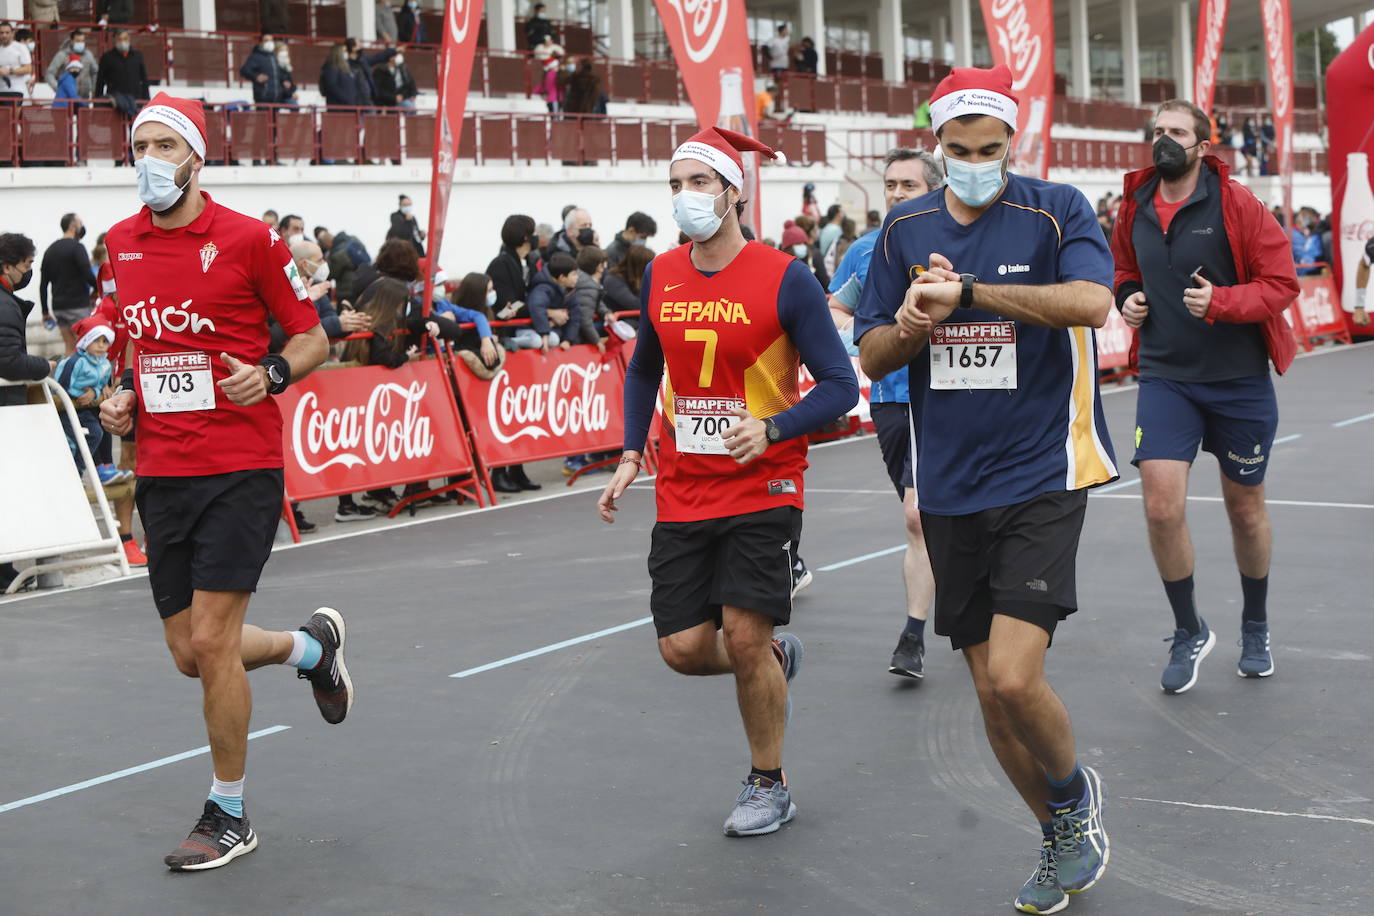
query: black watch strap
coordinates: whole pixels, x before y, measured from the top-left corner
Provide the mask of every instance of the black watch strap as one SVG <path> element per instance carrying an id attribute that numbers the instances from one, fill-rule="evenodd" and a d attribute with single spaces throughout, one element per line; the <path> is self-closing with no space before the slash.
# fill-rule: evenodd
<path id="1" fill-rule="evenodd" d="M 765 419 L 766 433 L 766 438 L 771 443 L 776 443 L 782 440 L 782 432 L 780 428 L 772 418 Z"/>
<path id="2" fill-rule="evenodd" d="M 284 392 L 291 382 L 291 370 L 289 362 L 279 354 L 269 354 L 260 361 L 259 365 L 265 369 L 267 373 L 268 390 L 270 394 L 276 395 Z"/>
<path id="3" fill-rule="evenodd" d="M 973 305 L 973 286 L 977 279 L 975 275 L 966 273 L 960 275 L 962 287 L 960 297 L 959 306 L 963 308 L 971 308 Z"/>

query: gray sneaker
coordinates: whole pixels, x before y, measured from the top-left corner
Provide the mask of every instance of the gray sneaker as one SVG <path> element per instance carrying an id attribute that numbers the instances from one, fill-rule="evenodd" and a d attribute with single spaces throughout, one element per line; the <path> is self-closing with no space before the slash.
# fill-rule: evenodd
<path id="1" fill-rule="evenodd" d="M 1059 884 L 1067 894 L 1077 894 L 1091 888 L 1101 877 L 1109 861 L 1109 840 L 1103 824 L 1102 814 L 1104 803 L 1102 779 L 1093 768 L 1085 766 L 1081 768 L 1086 786 L 1083 797 L 1060 807 L 1051 802 L 1050 809 L 1055 835 L 1055 850 Z"/>
<path id="2" fill-rule="evenodd" d="M 1036 914 L 1052 914 L 1063 910 L 1068 904 L 1068 899 L 1059 882 L 1054 838 L 1046 837 L 1042 843 L 1039 866 L 1026 883 L 1013 903 L 1015 909 L 1022 912 Z"/>
<path id="3" fill-rule="evenodd" d="M 751 774 L 737 800 L 736 805 L 724 825 L 725 836 L 740 837 L 768 834 L 776 831 L 796 816 L 798 808 L 791 801 L 789 788 L 783 784 L 755 774 Z"/>
<path id="4" fill-rule="evenodd" d="M 793 634 L 785 632 L 777 634 L 773 641 L 773 647 L 778 656 L 789 686 L 785 712 L 785 724 L 790 724 L 792 709 L 792 702 L 790 690 L 790 684 L 799 671 L 805 654 L 803 645 L 800 639 Z"/>
<path id="5" fill-rule="evenodd" d="M 1195 684 L 1200 664 L 1213 648 L 1216 640 L 1215 635 L 1199 616 L 1201 631 L 1195 636 L 1191 636 L 1182 628 L 1177 629 L 1172 637 L 1165 638 L 1165 642 L 1171 642 L 1170 661 L 1162 673 L 1161 686 L 1164 692 L 1174 694 L 1186 692 Z"/>
<path id="6" fill-rule="evenodd" d="M 1242 650 L 1237 670 L 1239 677 L 1258 678 L 1271 676 L 1274 672 L 1274 664 L 1270 650 L 1269 631 L 1266 623 L 1247 621 L 1242 624 L 1242 637 L 1240 643 Z"/>
<path id="7" fill-rule="evenodd" d="M 889 666 L 889 673 L 909 678 L 920 680 L 924 678 L 923 658 L 925 650 L 923 643 L 914 635 L 910 633 L 903 633 L 895 650 Z"/>

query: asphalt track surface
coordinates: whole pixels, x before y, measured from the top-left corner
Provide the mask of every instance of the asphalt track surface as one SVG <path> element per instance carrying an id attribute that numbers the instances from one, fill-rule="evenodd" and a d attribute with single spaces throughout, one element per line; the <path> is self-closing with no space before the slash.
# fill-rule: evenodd
<path id="1" fill-rule="evenodd" d="M 345 611 L 357 702 L 346 724 L 328 727 L 289 668 L 253 672 L 254 712 L 246 807 L 262 845 L 221 871 L 172 875 L 160 864 L 197 818 L 211 775 L 204 747 L 199 685 L 174 672 L 142 578 L 0 606 L 0 914 L 346 913 L 485 914 L 1003 913 L 1036 860 L 1037 830 L 991 758 L 962 660 L 934 637 L 921 687 L 885 673 L 903 615 L 899 570 L 900 515 L 871 437 L 814 450 L 803 551 L 817 578 L 797 599 L 793 628 L 807 643 L 785 758 L 800 816 L 772 837 L 728 840 L 720 831 L 749 763 L 729 678 L 689 679 L 671 673 L 657 657 L 651 627 L 641 624 L 493 668 L 491 663 L 643 619 L 649 587 L 644 563 L 654 504 L 647 488 L 630 492 L 614 528 L 594 519 L 594 495 L 584 492 L 282 551 L 272 560 L 249 619 L 269 627 L 296 628 L 318 604 Z M 1148 553 L 1130 449 L 1134 396 L 1129 389 L 1105 395 L 1124 482 L 1092 498 L 1080 556 L 1080 611 L 1059 629 L 1048 670 L 1073 717 L 1081 761 L 1097 766 L 1107 782 L 1111 864 L 1099 886 L 1071 901 L 1071 914 L 1357 913 L 1374 906 L 1374 754 L 1368 547 L 1374 527 L 1374 349 L 1359 346 L 1300 361 L 1279 385 L 1282 425 L 1267 482 L 1276 537 L 1270 604 L 1277 674 L 1261 682 L 1235 676 L 1240 596 L 1213 458 L 1199 458 L 1188 512 L 1198 555 L 1199 605 L 1220 638 L 1190 694 L 1167 697 L 1157 688 L 1171 619 Z"/>

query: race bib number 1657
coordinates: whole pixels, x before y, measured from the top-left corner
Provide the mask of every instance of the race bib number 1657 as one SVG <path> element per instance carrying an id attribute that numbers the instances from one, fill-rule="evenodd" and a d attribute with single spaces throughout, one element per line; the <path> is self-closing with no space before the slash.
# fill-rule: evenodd
<path id="1" fill-rule="evenodd" d="M 930 388 L 937 390 L 980 389 L 1015 389 L 1017 385 L 1016 335 L 1014 322 L 995 321 L 936 325 L 928 346 L 930 357 Z"/>

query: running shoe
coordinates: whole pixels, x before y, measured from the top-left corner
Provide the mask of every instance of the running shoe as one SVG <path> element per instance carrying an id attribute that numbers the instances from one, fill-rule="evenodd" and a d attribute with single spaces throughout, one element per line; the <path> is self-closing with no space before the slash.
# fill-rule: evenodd
<path id="1" fill-rule="evenodd" d="M 388 511 L 396 505 L 397 499 L 394 491 L 389 488 L 370 490 L 356 497 L 357 502 L 366 505 L 383 512 Z"/>
<path id="2" fill-rule="evenodd" d="M 1109 840 L 1103 824 L 1102 812 L 1104 805 L 1102 780 L 1094 769 L 1084 766 L 1082 772 L 1086 788 L 1083 798 L 1061 802 L 1050 802 L 1049 806 L 1054 830 L 1055 854 L 1059 884 L 1067 894 L 1081 893 L 1094 885 L 1104 872 L 1109 860 Z"/>
<path id="3" fill-rule="evenodd" d="M 342 615 L 335 609 L 324 607 L 317 610 L 301 629 L 320 642 L 323 650 L 319 663 L 312 669 L 298 671 L 297 677 L 310 681 L 316 702 L 325 721 L 331 724 L 341 723 L 350 711 L 355 692 L 344 660 L 344 647 L 346 639 L 346 627 Z"/>
<path id="4" fill-rule="evenodd" d="M 174 871 L 194 871 L 222 867 L 234 859 L 257 848 L 258 837 L 251 827 L 245 813 L 244 818 L 236 818 L 223 811 L 214 801 L 207 800 L 201 817 L 194 829 L 175 851 L 164 857 L 164 864 Z"/>
<path id="5" fill-rule="evenodd" d="M 789 788 L 784 784 L 760 775 L 751 773 L 744 783 L 744 787 L 737 799 L 736 805 L 724 825 L 725 836 L 738 837 L 761 835 L 775 832 L 797 815 L 797 808 L 791 800 Z"/>
<path id="6" fill-rule="evenodd" d="M 587 462 L 585 456 L 579 455 L 564 458 L 562 473 L 566 476 L 571 476 L 582 470 L 586 466 Z"/>
<path id="7" fill-rule="evenodd" d="M 1059 882 L 1054 838 L 1046 837 L 1042 842 L 1039 865 L 1013 902 L 1014 909 L 1022 912 L 1036 914 L 1050 914 L 1059 912 L 1068 906 L 1068 899 Z"/>
<path id="8" fill-rule="evenodd" d="M 922 641 L 912 633 L 903 633 L 890 662 L 889 672 L 896 675 L 920 680 L 924 678 L 923 658 L 925 649 Z"/>
<path id="9" fill-rule="evenodd" d="M 1240 643 L 1242 650 L 1237 671 L 1238 676 L 1249 678 L 1269 677 L 1274 673 L 1274 666 L 1270 649 L 1269 632 L 1266 622 L 1244 621 L 1242 627 L 1242 637 Z"/>
<path id="10" fill-rule="evenodd" d="M 142 567 L 147 565 L 148 561 L 146 556 L 137 541 L 132 539 L 123 542 L 123 550 L 125 554 L 127 563 L 131 567 Z"/>
<path id="11" fill-rule="evenodd" d="M 300 534 L 306 534 L 314 532 L 318 526 L 314 523 L 308 521 L 300 510 L 296 508 L 293 513 L 297 532 Z"/>
<path id="12" fill-rule="evenodd" d="M 377 512 L 371 507 L 355 504 L 341 504 L 337 506 L 334 518 L 336 522 L 344 523 L 371 520 L 377 518 Z"/>
<path id="13" fill-rule="evenodd" d="M 795 598 L 796 595 L 813 581 L 813 575 L 807 568 L 803 559 L 799 555 L 792 569 L 792 582 L 791 597 Z"/>
<path id="14" fill-rule="evenodd" d="M 98 464 L 96 468 L 98 478 L 103 486 L 112 486 L 124 483 L 132 476 L 132 472 L 121 470 L 110 464 Z"/>
<path id="15" fill-rule="evenodd" d="M 1196 682 L 1200 663 L 1211 651 L 1215 643 L 1215 635 L 1199 616 L 1201 631 L 1194 637 L 1182 628 L 1177 629 L 1172 637 L 1165 638 L 1165 642 L 1171 642 L 1170 661 L 1162 673 L 1161 686 L 1165 693 L 1180 694 L 1190 689 Z"/>
<path id="16" fill-rule="evenodd" d="M 792 700 L 790 690 L 790 684 L 798 672 L 805 655 L 804 647 L 800 639 L 793 634 L 784 632 L 777 635 L 772 642 L 774 651 L 782 668 L 788 684 L 788 693 L 785 711 L 785 724 L 789 724 L 792 712 Z"/>

